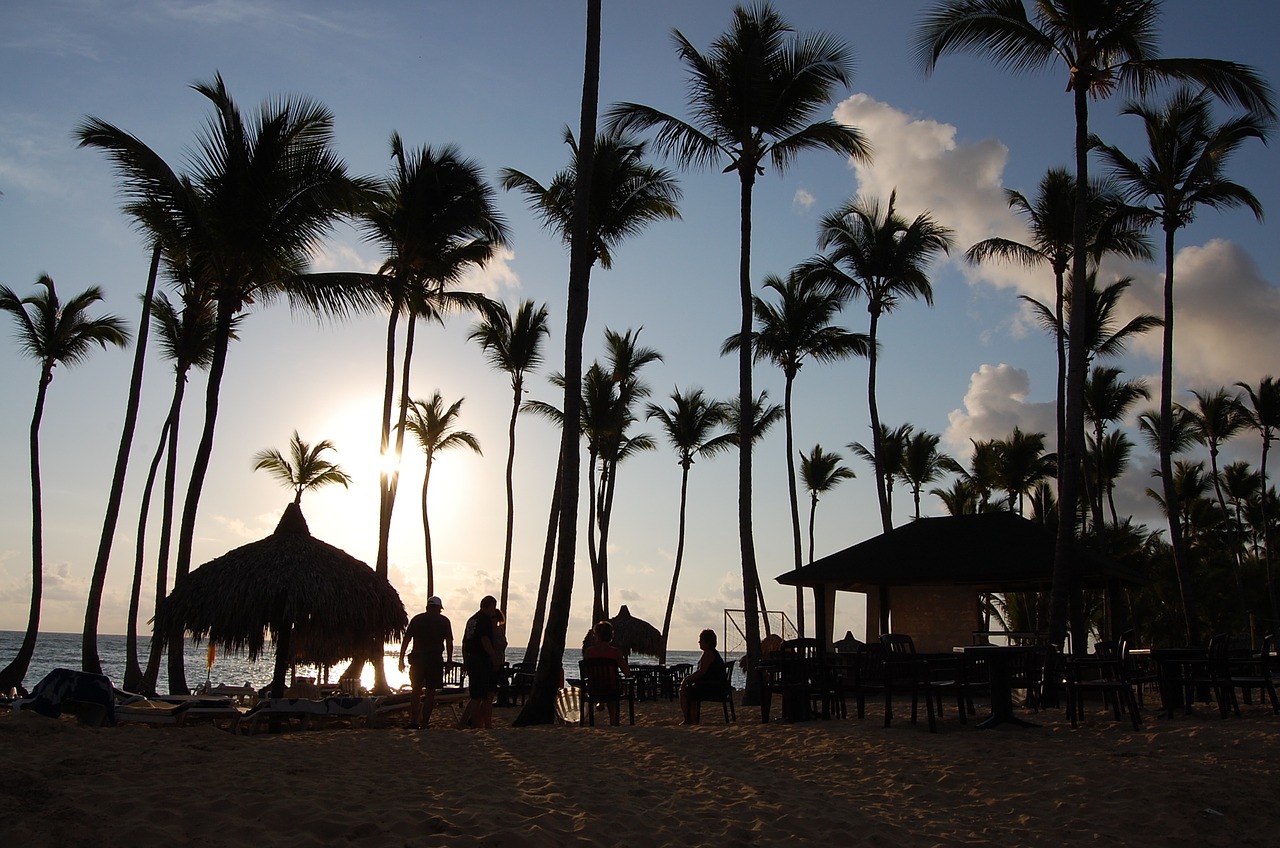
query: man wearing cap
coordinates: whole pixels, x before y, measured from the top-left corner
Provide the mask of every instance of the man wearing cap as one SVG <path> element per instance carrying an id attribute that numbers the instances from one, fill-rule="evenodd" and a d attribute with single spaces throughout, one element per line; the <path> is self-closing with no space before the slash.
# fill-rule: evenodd
<path id="1" fill-rule="evenodd" d="M 399 663 L 399 670 L 404 672 L 406 651 L 412 641 L 413 649 L 409 654 L 411 693 L 411 721 L 409 728 L 429 727 L 437 690 L 443 685 L 444 655 L 447 646 L 447 660 L 453 662 L 453 638 L 450 620 L 442 614 L 443 606 L 439 596 L 431 596 L 427 601 L 426 611 L 417 615 L 410 621 L 402 642 Z M 422 693 L 425 688 L 425 721 Z"/>

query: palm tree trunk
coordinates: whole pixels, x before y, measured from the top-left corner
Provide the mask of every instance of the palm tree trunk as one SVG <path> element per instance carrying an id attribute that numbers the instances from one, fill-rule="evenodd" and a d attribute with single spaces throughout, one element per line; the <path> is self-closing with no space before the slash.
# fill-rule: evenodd
<path id="1" fill-rule="evenodd" d="M 379 542 L 375 570 L 381 576 L 386 577 L 389 572 L 389 538 L 391 518 L 390 479 L 386 458 L 390 448 L 391 419 L 394 401 L 396 334 L 400 305 L 397 299 L 391 306 L 387 330 L 384 391 L 381 425 L 380 454 Z"/>
<path id="2" fill-rule="evenodd" d="M 545 617 L 548 595 L 553 567 L 559 517 L 561 476 L 561 470 L 558 463 L 552 494 L 538 591 L 529 639 L 527 643 L 524 661 L 527 664 L 535 663 L 540 647 Z"/>
<path id="3" fill-rule="evenodd" d="M 145 678 L 139 659 L 137 621 L 140 610 L 140 600 L 145 558 L 146 530 L 149 514 L 150 503 L 164 452 L 167 436 L 171 422 L 167 417 L 161 429 L 160 437 L 148 468 L 148 472 L 143 488 L 136 533 L 133 577 L 131 587 L 128 618 L 126 624 L 126 658 L 123 676 L 123 687 L 126 691 L 139 692 Z"/>
<path id="4" fill-rule="evenodd" d="M 434 574 L 431 535 L 428 510 L 428 489 L 432 466 L 432 455 L 428 452 L 425 468 L 421 497 L 421 512 L 424 534 L 425 559 L 427 582 L 427 593 L 429 597 L 434 595 Z"/>
<path id="5" fill-rule="evenodd" d="M 199 503 L 212 452 L 218 410 L 221 380 L 224 374 L 233 318 L 231 305 L 219 300 L 216 319 L 213 355 L 208 375 L 204 426 L 196 452 L 183 510 L 175 566 L 175 585 L 184 580 L 190 570 L 196 520 Z M 171 635 L 169 648 L 170 693 L 175 694 L 187 694 L 189 690 L 186 681 L 182 633 Z"/>
<path id="6" fill-rule="evenodd" d="M 601 580 L 601 603 L 605 618 L 608 618 L 610 609 L 609 598 L 608 545 L 614 496 L 616 490 L 617 458 L 608 461 L 609 473 L 605 490 L 602 494 L 604 501 L 600 517 L 600 539 L 598 556 Z"/>
<path id="7" fill-rule="evenodd" d="M 592 624 L 604 618 L 603 613 L 601 579 L 595 536 L 597 519 L 596 472 L 597 453 L 592 449 L 589 454 L 588 473 L 588 551 L 592 580 Z"/>
<path id="8" fill-rule="evenodd" d="M 159 609 L 167 594 L 168 569 L 175 509 L 177 465 L 181 409 L 184 401 L 188 369 L 184 364 L 181 370 L 175 371 L 175 387 L 169 413 L 169 425 L 165 477 L 163 485 L 162 516 L 157 564 L 155 600 L 155 609 Z M 156 694 L 160 667 L 166 640 L 159 632 L 153 632 L 147 665 L 144 671 L 144 680 L 141 691 L 146 694 Z"/>
<path id="9" fill-rule="evenodd" d="M 686 455 L 681 460 L 682 469 L 681 490 L 678 525 L 678 540 L 670 589 L 663 622 L 661 655 L 659 659 L 659 664 L 665 665 L 672 617 L 682 563 L 685 539 L 686 521 L 687 487 L 691 458 Z"/>
<path id="10" fill-rule="evenodd" d="M 119 515 L 130 452 L 138 415 L 151 311 L 151 307 L 161 255 L 161 248 L 158 242 L 153 249 L 139 325 L 124 421 L 101 535 L 93 572 L 91 578 L 82 637 L 82 671 L 101 675 L 101 663 L 97 648 L 98 625 L 107 570 Z"/>
<path id="11" fill-rule="evenodd" d="M 1083 404 L 1088 332 L 1087 288 L 1088 118 L 1087 86 L 1077 77 L 1074 88 L 1076 181 L 1073 215 L 1073 247 L 1071 285 L 1072 310 L 1067 335 L 1068 357 L 1063 409 L 1064 439 L 1059 452 L 1059 519 L 1056 537 L 1054 567 L 1050 600 L 1050 637 L 1052 644 L 1062 645 L 1067 633 L 1070 614 L 1069 600 L 1078 583 L 1074 558 L 1081 458 L 1083 453 Z M 1073 646 L 1073 650 L 1084 651 L 1084 640 L 1080 637 Z"/>
<path id="12" fill-rule="evenodd" d="M 740 188 L 740 270 L 739 289 L 741 316 L 739 339 L 740 420 L 739 425 L 739 527 L 743 582 L 746 652 L 748 667 L 743 705 L 759 704 L 759 683 L 755 673 L 760 657 L 760 628 L 759 613 L 764 604 L 757 604 L 757 596 L 762 593 L 757 566 L 753 532 L 752 503 L 752 426 L 754 422 L 752 374 L 752 308 L 750 266 L 752 221 L 752 198 L 755 162 L 741 161 L 739 165 Z"/>
<path id="13" fill-rule="evenodd" d="M 42 533 L 42 503 L 39 432 L 48 385 L 52 380 L 52 363 L 45 363 L 41 375 L 29 435 L 30 459 L 30 476 L 32 503 L 32 588 L 28 622 L 22 643 L 16 656 L 0 673 L 0 691 L 7 693 L 10 689 L 22 686 L 34 653 L 38 632 L 42 598 L 43 556 Z"/>
<path id="14" fill-rule="evenodd" d="M 793 535 L 794 569 L 799 570 L 802 564 L 802 545 L 796 482 L 794 441 L 793 436 L 792 401 L 794 376 L 789 371 L 786 375 L 784 395 L 785 434 L 788 480 L 788 489 Z M 796 585 L 796 620 L 798 636 L 803 638 L 805 631 L 803 592 L 802 587 Z"/>
<path id="15" fill-rule="evenodd" d="M 506 491 L 506 517 L 503 571 L 500 594 L 500 608 L 505 612 L 508 607 L 508 598 L 512 558 L 514 523 L 514 487 L 513 476 L 516 447 L 516 427 L 522 393 L 522 381 L 517 377 L 513 377 L 513 403 L 509 426 L 509 445 L 505 475 Z"/>
<path id="16" fill-rule="evenodd" d="M 587 28 L 577 170 L 571 232 L 570 267 L 566 316 L 564 425 L 560 449 L 561 481 L 557 565 L 546 630 L 532 689 L 514 725 L 550 724 L 554 719 L 554 698 L 559 688 L 572 596 L 576 542 L 576 521 L 579 502 L 579 462 L 581 414 L 582 348 L 588 314 L 590 274 L 595 257 L 588 237 L 591 188 L 593 174 L 600 72 L 601 0 L 587 0 Z"/>
<path id="17" fill-rule="evenodd" d="M 1183 608 L 1187 645 L 1199 644 L 1198 616 L 1193 588 L 1191 584 L 1190 555 L 1180 521 L 1172 463 L 1172 387 L 1174 324 L 1174 266 L 1175 230 L 1165 227 L 1165 247 L 1164 319 L 1161 376 L 1160 425 L 1160 469 L 1169 527 L 1170 540 Z"/>
<path id="18" fill-rule="evenodd" d="M 877 338 L 879 310 L 875 308 L 869 308 L 870 315 L 869 332 L 869 343 L 868 400 L 870 421 L 872 433 L 873 463 L 877 495 L 882 522 L 882 531 L 888 534 L 893 528 L 887 485 L 876 390 L 877 384 Z"/>

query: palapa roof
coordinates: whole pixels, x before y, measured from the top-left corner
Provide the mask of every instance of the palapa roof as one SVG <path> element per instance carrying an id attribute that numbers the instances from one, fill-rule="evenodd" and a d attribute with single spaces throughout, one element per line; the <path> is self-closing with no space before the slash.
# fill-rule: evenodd
<path id="1" fill-rule="evenodd" d="M 293 627 L 292 652 L 299 661 L 330 665 L 368 649 L 369 645 L 401 637 L 407 624 L 407 614 L 395 588 L 366 564 L 338 548 L 312 537 L 299 507 L 290 502 L 272 536 L 235 549 L 193 570 L 170 594 L 157 613 L 157 632 L 188 631 L 197 643 L 207 638 L 229 652 L 246 652 L 252 661 L 263 651 L 268 633 L 277 642 L 282 628 Z"/>
<path id="2" fill-rule="evenodd" d="M 860 591 L 869 586 L 931 585 L 971 585 L 996 592 L 1043 588 L 1052 580 L 1056 539 L 1053 530 L 1009 512 L 922 518 L 778 576 L 778 583 L 807 587 L 830 585 L 839 590 Z M 1140 574 L 1122 564 L 1106 560 L 1077 546 L 1076 553 L 1083 585 L 1101 586 L 1110 577 L 1135 586 L 1146 582 Z"/>
<path id="3" fill-rule="evenodd" d="M 614 630 L 613 645 L 626 654 L 636 653 L 653 657 L 660 656 L 663 645 L 661 632 L 650 623 L 631 614 L 626 604 L 620 607 L 618 614 L 610 620 Z"/>

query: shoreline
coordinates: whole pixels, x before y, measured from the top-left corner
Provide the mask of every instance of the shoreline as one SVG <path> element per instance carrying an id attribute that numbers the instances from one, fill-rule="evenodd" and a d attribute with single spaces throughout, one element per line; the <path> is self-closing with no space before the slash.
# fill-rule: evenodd
<path id="1" fill-rule="evenodd" d="M 1273 844 L 1280 784 L 1280 717 L 1258 704 L 1242 705 L 1243 717 L 1220 719 L 1210 710 L 1164 720 L 1148 707 L 1139 733 L 1093 703 L 1081 728 L 1072 731 L 1061 709 L 1027 716 L 1038 728 L 980 731 L 948 714 L 934 734 L 901 718 L 885 729 L 878 708 L 861 720 L 759 723 L 758 708 L 739 708 L 739 723 L 725 726 L 718 711 L 705 710 L 701 727 L 679 727 L 677 706 L 662 701 L 637 703 L 637 726 L 511 728 L 518 708 L 496 708 L 493 731 L 452 731 L 450 710 L 438 707 L 431 731 L 408 731 L 396 717 L 386 727 L 297 730 L 241 737 L 210 726 L 92 728 L 24 713 L 0 715 L 5 767 L 0 773 L 0 826 L 8 843 L 33 846 L 69 844 L 132 845 L 160 840 L 211 846 L 402 845 L 612 845 L 636 843 L 720 846 L 801 843 L 891 845 L 1032 845 L 1040 843 L 1193 846 Z"/>

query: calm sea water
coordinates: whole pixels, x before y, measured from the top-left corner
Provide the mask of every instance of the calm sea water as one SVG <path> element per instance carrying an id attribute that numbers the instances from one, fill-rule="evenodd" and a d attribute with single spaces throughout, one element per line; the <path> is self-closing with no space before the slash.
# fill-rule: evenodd
<path id="1" fill-rule="evenodd" d="M 257 689 L 270 683 L 274 665 L 274 653 L 269 649 L 252 664 L 245 657 L 218 652 L 212 666 L 207 666 L 207 644 L 198 646 L 188 641 L 184 650 L 187 684 L 194 689 L 208 680 L 213 684 L 241 685 L 247 682 Z M 80 669 L 81 664 L 81 634 L 40 633 L 34 655 L 24 683 L 29 690 L 54 668 Z M 103 672 L 118 686 L 122 682 L 126 655 L 126 640 L 124 636 L 100 635 L 98 645 Z M 389 685 L 394 688 L 408 683 L 408 675 L 398 671 L 399 643 L 385 645 L 386 661 L 384 665 Z M 14 631 L 0 631 L 0 665 L 7 664 L 18 652 L 24 634 Z M 698 651 L 669 651 L 668 664 L 697 663 Z M 579 651 L 572 647 L 566 650 L 563 663 L 567 676 L 576 676 Z M 508 647 L 507 659 L 514 662 L 523 658 L 524 647 Z M 367 664 L 362 674 L 362 686 L 371 687 L 373 683 L 373 668 Z M 320 676 L 316 668 L 303 666 L 298 668 L 298 675 Z M 143 639 L 138 647 L 144 661 L 149 642 Z M 735 670 L 735 687 L 743 686 L 741 670 Z M 341 666 L 331 670 L 329 680 L 335 680 L 343 670 Z M 162 666 L 160 688 L 165 690 L 166 666 Z M 643 657 L 635 657 L 636 662 L 650 661 Z"/>

